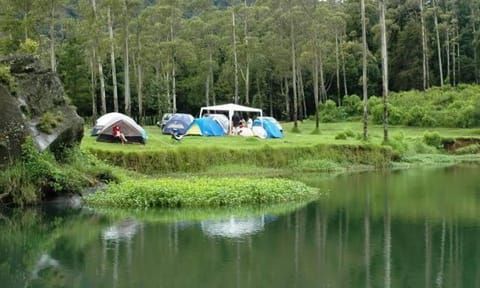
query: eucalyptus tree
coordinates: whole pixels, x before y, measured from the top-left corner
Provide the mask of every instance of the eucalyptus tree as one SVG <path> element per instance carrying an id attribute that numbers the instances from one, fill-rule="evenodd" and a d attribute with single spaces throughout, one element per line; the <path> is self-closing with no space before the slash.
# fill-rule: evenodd
<path id="1" fill-rule="evenodd" d="M 331 16 L 332 9 L 324 3 L 319 3 L 306 1 L 302 4 L 305 15 L 308 15 L 309 22 L 305 30 L 309 31 L 310 47 L 313 55 L 309 61 L 313 66 L 312 72 L 315 109 L 316 130 L 319 128 L 319 105 L 320 101 L 325 102 L 327 97 L 326 92 L 324 72 L 324 53 L 325 45 L 328 41 L 327 35 L 330 35 L 330 29 L 336 30 L 331 26 L 335 26 L 334 20 L 334 16 Z M 320 94 L 319 91 L 319 85 L 320 87 Z"/>
<path id="2" fill-rule="evenodd" d="M 62 10 L 67 0 L 40 0 L 35 2 L 35 5 L 39 8 L 35 9 L 38 11 L 39 22 L 47 22 L 48 27 L 49 51 L 49 56 L 50 68 L 53 72 L 57 72 L 56 46 L 57 30 L 61 20 L 62 16 Z"/>
<path id="3" fill-rule="evenodd" d="M 438 4 L 438 0 L 433 0 L 431 1 L 433 8 L 434 26 L 436 38 L 437 50 L 437 56 L 439 68 L 440 86 L 443 87 L 444 83 L 443 73 L 442 62 L 442 57 L 440 37 L 440 30 L 438 22 L 438 15 L 440 11 L 440 8 Z"/>
<path id="4" fill-rule="evenodd" d="M 384 142 L 389 142 L 388 129 L 388 92 L 389 94 L 388 87 L 388 80 L 389 82 L 388 73 L 388 60 L 386 31 L 385 14 L 386 7 L 385 6 L 385 0 L 379 0 L 379 7 L 380 29 L 381 48 L 382 68 L 382 85 L 383 107 L 383 116 L 384 138 Z"/>
<path id="5" fill-rule="evenodd" d="M 234 103 L 237 104 L 239 103 L 238 70 L 238 64 L 237 47 L 236 18 L 235 8 L 234 4 L 235 2 L 236 1 L 232 0 L 230 9 L 232 22 L 231 21 L 232 33 L 232 52 L 233 56 L 234 72 Z"/>
<path id="6" fill-rule="evenodd" d="M 242 69 L 241 72 L 243 80 L 244 78 L 245 88 L 245 103 L 248 104 L 250 103 L 250 99 L 249 95 L 250 89 L 250 65 L 249 42 L 249 37 L 250 39 L 249 30 L 249 11 L 250 9 L 248 3 L 247 5 L 247 0 L 244 0 L 243 14 L 244 34 L 243 36 L 244 38 L 245 64 L 245 72 L 244 74 Z"/>
<path id="7" fill-rule="evenodd" d="M 94 37 L 93 44 L 93 52 L 96 57 L 94 57 L 94 62 L 98 68 L 98 75 L 100 82 L 100 96 L 101 104 L 100 111 L 101 115 L 106 114 L 107 109 L 106 108 L 105 78 L 103 71 L 103 64 L 99 45 L 101 41 L 101 21 L 98 20 L 99 17 L 97 9 L 97 5 L 96 0 L 91 0 L 93 20 L 93 28 L 94 26 L 93 34 L 94 32 L 93 39 Z"/>
<path id="8" fill-rule="evenodd" d="M 361 15 L 362 37 L 362 70 L 363 104 L 363 139 L 366 140 L 368 139 L 368 86 L 367 77 L 367 51 L 366 28 L 365 5 L 365 0 L 361 0 Z"/>
<path id="9" fill-rule="evenodd" d="M 428 54 L 428 44 L 427 39 L 425 22 L 424 7 L 424 0 L 419 0 L 420 13 L 421 25 L 422 47 L 422 60 L 423 82 L 423 90 L 425 90 L 430 87 L 429 86 L 429 75 Z"/>
<path id="10" fill-rule="evenodd" d="M 114 34 L 115 28 L 114 30 L 115 24 L 117 19 L 116 16 L 121 14 L 121 4 L 120 0 L 107 0 L 102 4 L 106 7 L 107 13 L 107 23 L 109 36 L 110 56 L 111 73 L 112 77 L 113 101 L 113 108 L 114 112 L 119 112 L 118 95 L 118 83 L 117 78 L 116 59 L 115 44 L 116 46 Z"/>
<path id="11" fill-rule="evenodd" d="M 220 50 L 221 36 L 223 23 L 221 12 L 217 10 L 213 10 L 207 11 L 200 16 L 187 20 L 183 35 L 185 39 L 188 39 L 196 47 L 195 51 L 196 53 L 197 67 L 196 71 L 201 79 L 203 79 L 204 95 L 205 97 L 204 104 L 208 106 L 216 103 L 214 84 L 214 72 L 218 69 L 217 60 L 219 48 Z"/>

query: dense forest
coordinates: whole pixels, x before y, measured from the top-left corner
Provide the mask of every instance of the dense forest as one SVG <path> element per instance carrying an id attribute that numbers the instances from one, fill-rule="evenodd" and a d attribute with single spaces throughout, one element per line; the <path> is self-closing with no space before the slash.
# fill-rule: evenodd
<path id="1" fill-rule="evenodd" d="M 67 93 L 82 116 L 96 116 L 107 112 L 118 111 L 140 118 L 147 116 L 158 116 L 166 112 L 187 112 L 195 115 L 201 106 L 231 102 L 255 106 L 280 119 L 301 119 L 314 112 L 317 102 L 323 103 L 332 99 L 339 107 L 347 95 L 362 95 L 362 61 L 363 57 L 361 3 L 364 1 L 366 33 L 368 96 L 382 95 L 381 8 L 386 5 L 384 12 L 388 62 L 389 89 L 393 91 L 424 90 L 430 87 L 479 82 L 478 40 L 480 27 L 480 0 L 471 0 L 221 0 L 0 0 L 0 55 L 19 53 L 34 53 L 62 78 Z"/>

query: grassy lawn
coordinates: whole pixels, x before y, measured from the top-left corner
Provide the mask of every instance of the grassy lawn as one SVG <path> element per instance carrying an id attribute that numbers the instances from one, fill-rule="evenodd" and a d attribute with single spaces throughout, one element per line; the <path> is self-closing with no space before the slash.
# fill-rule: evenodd
<path id="1" fill-rule="evenodd" d="M 174 140 L 168 135 L 163 135 L 160 128 L 153 126 L 145 127 L 148 135 L 148 140 L 146 145 L 122 145 L 115 143 L 109 143 L 97 142 L 95 137 L 90 136 L 91 127 L 86 128 L 85 132 L 85 136 L 81 144 L 83 149 L 93 148 L 97 149 L 115 151 L 154 151 L 170 149 L 175 149 L 181 147 L 191 147 L 204 148 L 213 147 L 227 147 L 231 149 L 238 149 L 247 148 L 251 149 L 260 148 L 266 145 L 273 147 L 288 147 L 293 145 L 302 146 L 309 146 L 321 143 L 332 144 L 359 144 L 363 141 L 356 139 L 359 137 L 350 137 L 344 140 L 334 139 L 337 134 L 347 130 L 352 131 L 355 135 L 363 133 L 363 124 L 359 122 L 325 123 L 320 123 L 320 134 L 311 134 L 315 127 L 315 121 L 310 120 L 306 120 L 302 122 L 298 122 L 298 127 L 301 133 L 292 133 L 293 122 L 282 123 L 284 130 L 284 138 L 280 139 L 260 139 L 256 137 L 226 136 L 228 137 L 209 137 L 187 136 L 183 138 L 180 143 Z M 389 128 L 390 137 L 397 137 L 402 134 L 406 140 L 411 140 L 421 138 L 426 131 L 437 131 L 442 137 L 480 137 L 480 129 L 437 128 L 407 127 L 398 126 Z M 383 127 L 379 125 L 369 125 L 370 142 L 376 144 L 381 144 L 383 140 Z"/>

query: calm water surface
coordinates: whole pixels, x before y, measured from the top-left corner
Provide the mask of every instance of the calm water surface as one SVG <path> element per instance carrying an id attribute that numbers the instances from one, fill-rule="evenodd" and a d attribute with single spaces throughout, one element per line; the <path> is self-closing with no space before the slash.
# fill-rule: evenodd
<path id="1" fill-rule="evenodd" d="M 325 178 L 320 175 L 296 176 L 308 184 L 319 188 L 324 192 L 319 201 L 259 208 L 218 210 L 153 210 L 143 211 L 97 210 L 85 208 L 69 209 L 54 207 L 23 210 L 2 210 L 0 216 L 0 287 L 480 287 L 480 167 L 452 167 L 446 168 L 364 173 Z"/>

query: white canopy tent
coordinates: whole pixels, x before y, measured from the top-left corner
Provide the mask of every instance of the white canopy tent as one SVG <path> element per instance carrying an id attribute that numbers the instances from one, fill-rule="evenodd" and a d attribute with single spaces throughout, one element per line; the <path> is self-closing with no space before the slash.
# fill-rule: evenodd
<path id="1" fill-rule="evenodd" d="M 261 118 L 263 116 L 263 112 L 262 109 L 254 108 L 240 105 L 231 103 L 227 104 L 211 106 L 201 107 L 200 113 L 199 117 L 203 117 L 201 116 L 206 112 L 214 111 L 218 112 L 219 111 L 228 112 L 228 117 L 230 125 L 230 132 L 232 128 L 232 118 L 235 112 L 248 112 L 259 113 Z"/>

